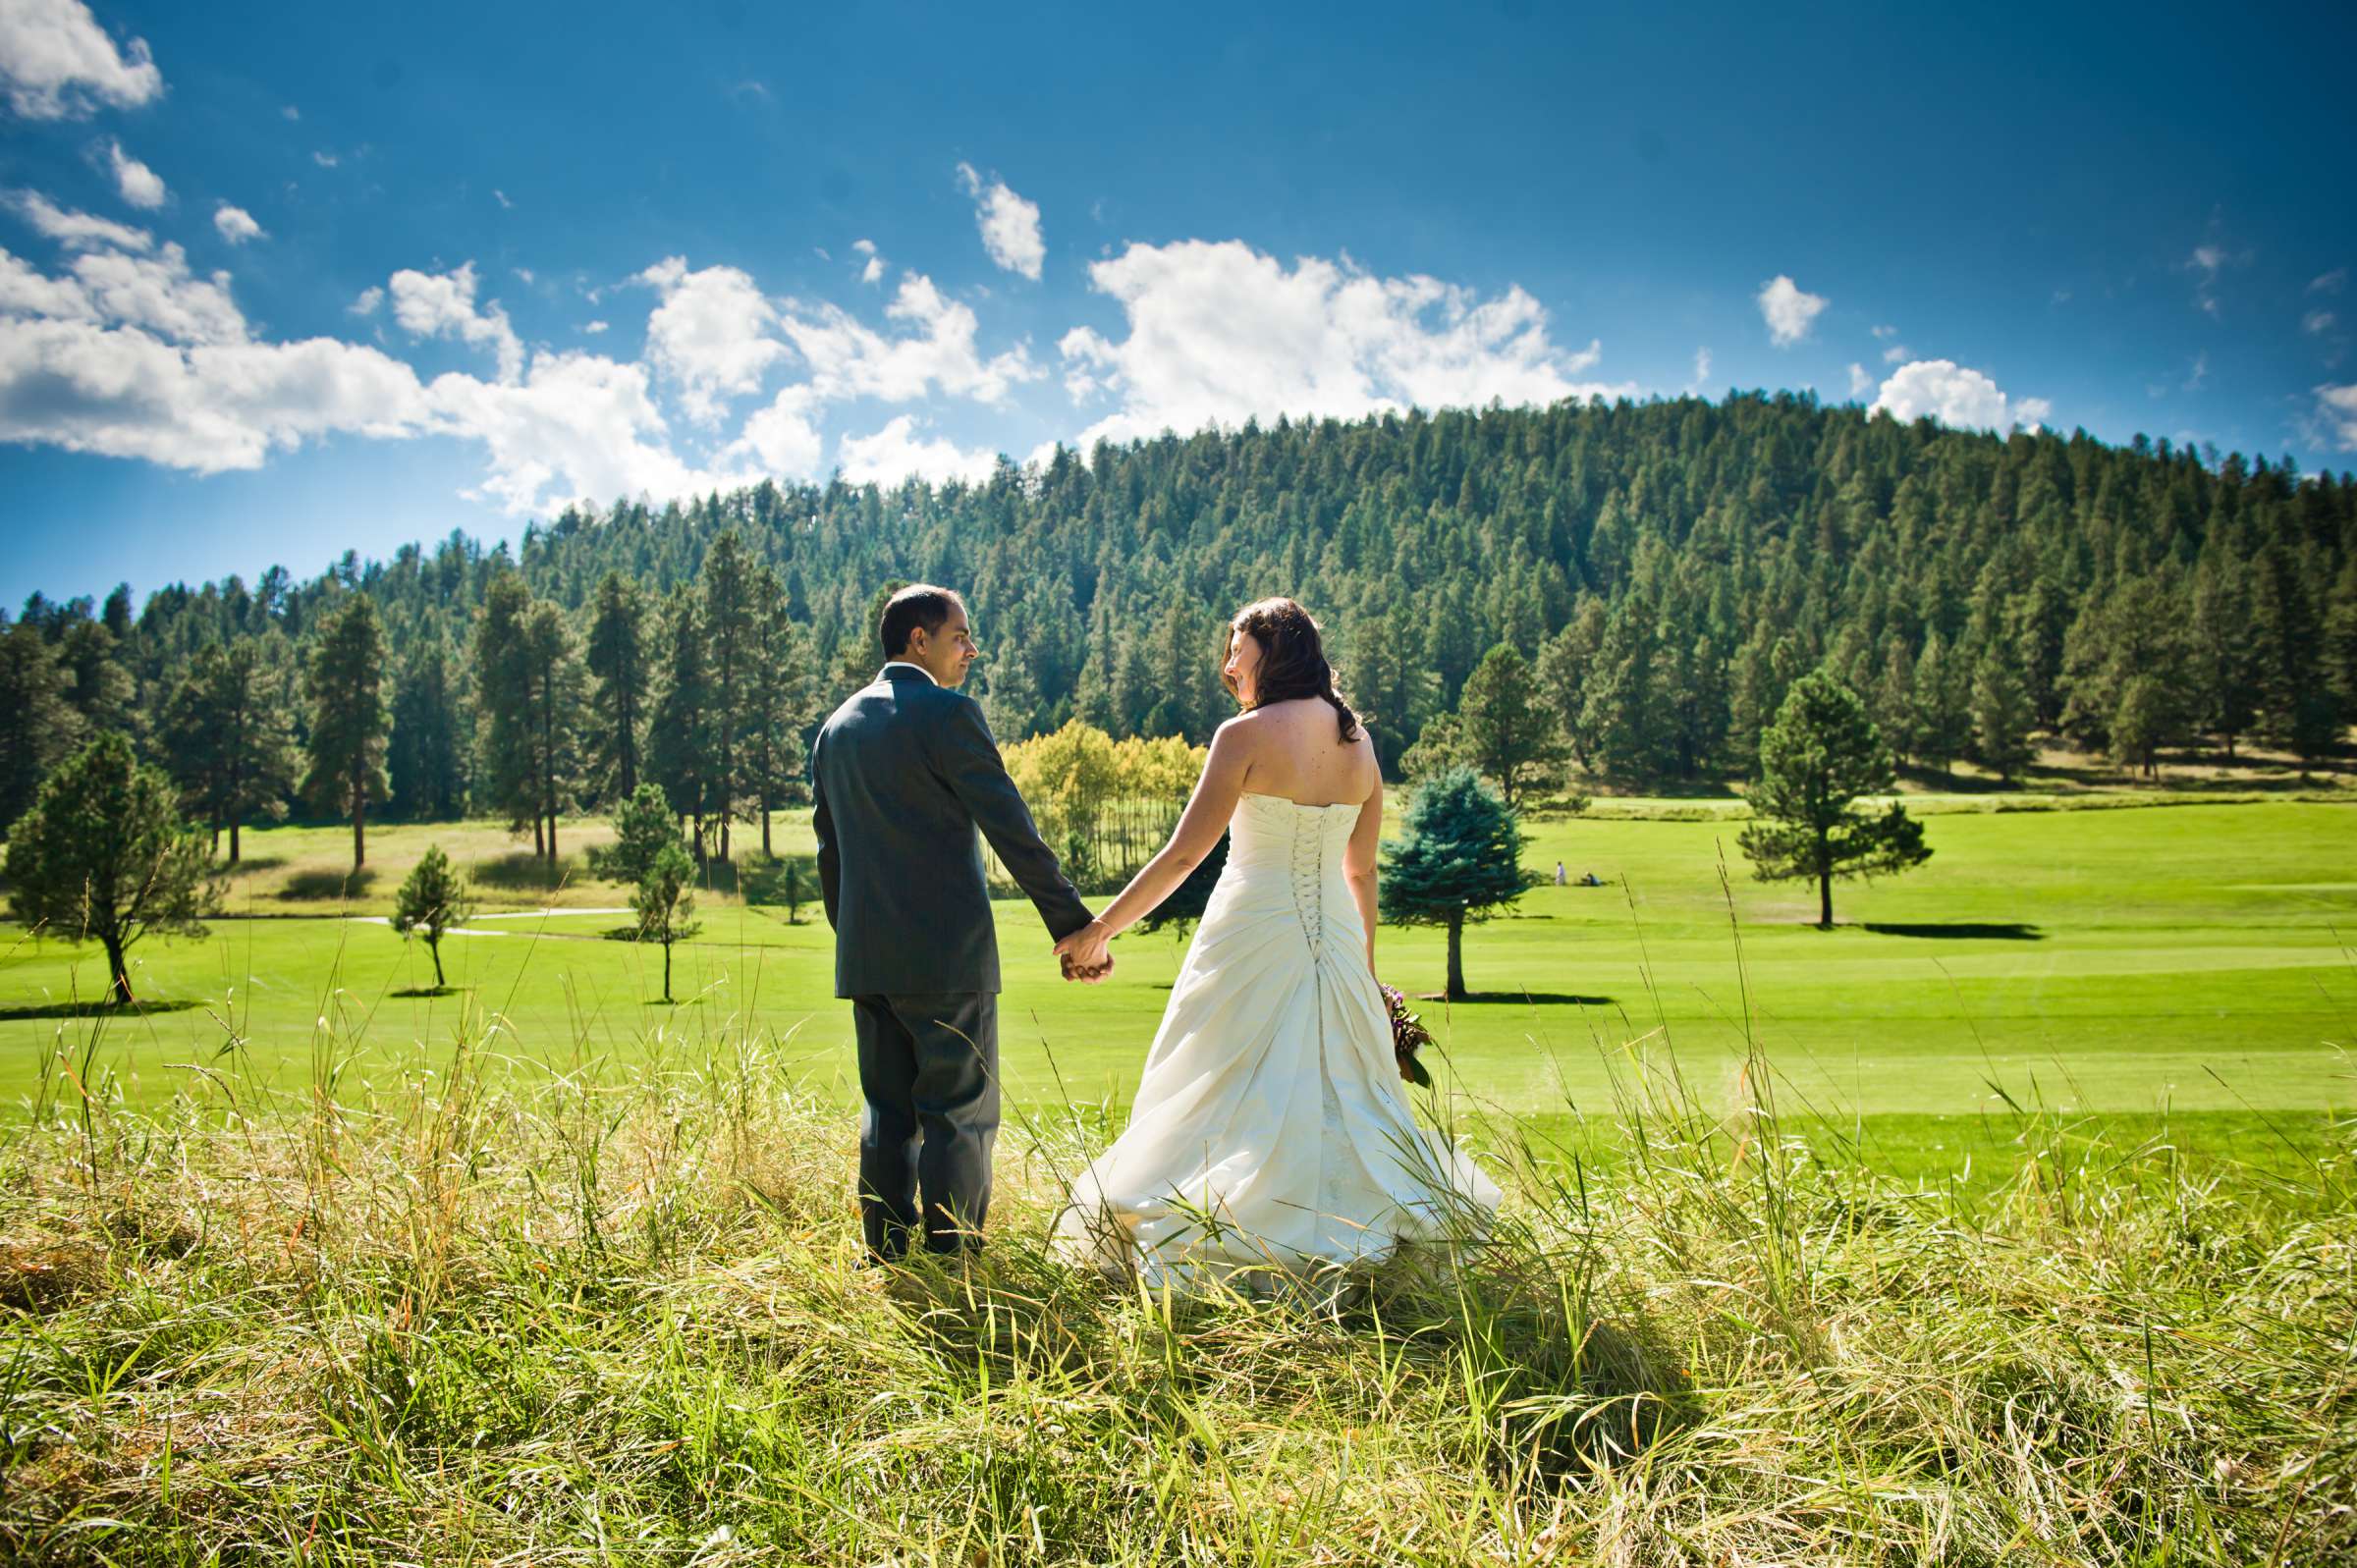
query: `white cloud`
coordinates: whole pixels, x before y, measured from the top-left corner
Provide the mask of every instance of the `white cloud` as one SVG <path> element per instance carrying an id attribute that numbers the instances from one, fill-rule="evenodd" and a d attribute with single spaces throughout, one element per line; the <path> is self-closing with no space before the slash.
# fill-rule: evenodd
<path id="1" fill-rule="evenodd" d="M 61 208 L 36 191 L 21 190 L 12 193 L 8 202 L 41 234 L 72 249 L 104 245 L 132 251 L 145 251 L 153 245 L 152 236 L 146 231 L 75 210 Z"/>
<path id="2" fill-rule="evenodd" d="M 1871 328 L 1872 335 L 1879 340 L 1887 340 L 1896 337 L 1898 330 L 1894 325 L 1876 325 Z"/>
<path id="3" fill-rule="evenodd" d="M 107 250 L 86 252 L 74 258 L 70 269 L 102 319 L 149 330 L 175 342 L 220 345 L 245 342 L 247 325 L 230 293 L 231 275 L 221 270 L 201 279 L 191 274 L 184 249 L 168 242 L 153 258 Z"/>
<path id="4" fill-rule="evenodd" d="M 494 188 L 492 194 L 502 209 L 512 209 L 515 204 L 505 193 L 503 189 Z"/>
<path id="5" fill-rule="evenodd" d="M 410 268 L 395 272 L 389 281 L 395 320 L 414 337 L 447 337 L 494 350 L 502 383 L 514 383 L 521 371 L 524 353 L 503 307 L 495 301 L 479 310 L 473 301 L 478 283 L 470 260 L 447 274 L 428 274 Z"/>
<path id="6" fill-rule="evenodd" d="M 231 244 L 242 244 L 252 240 L 266 237 L 266 233 L 252 216 L 243 209 L 225 201 L 219 204 L 214 215 L 214 224 L 221 237 Z"/>
<path id="7" fill-rule="evenodd" d="M 1913 357 L 1912 351 L 1907 346 L 1895 344 L 1884 351 L 1882 358 L 1884 363 L 1892 364 L 1903 362 Z"/>
<path id="8" fill-rule="evenodd" d="M 2328 439 L 2341 452 L 2357 452 L 2357 385 L 2328 385 L 2313 388 L 2317 400 L 2316 416 Z"/>
<path id="9" fill-rule="evenodd" d="M 295 105 L 286 105 L 281 108 L 282 117 L 290 123 L 301 122 L 301 110 Z"/>
<path id="10" fill-rule="evenodd" d="M 870 239 L 861 238 L 853 242 L 851 247 L 853 251 L 863 255 L 873 256 L 877 254 L 878 248 Z"/>
<path id="11" fill-rule="evenodd" d="M 868 396 L 899 404 L 925 396 L 929 389 L 989 404 L 999 403 L 1014 384 L 1039 377 L 1022 346 L 984 360 L 975 347 L 978 322 L 970 306 L 946 299 L 924 274 L 906 272 L 885 315 L 915 329 L 915 334 L 887 338 L 831 303 L 792 301 L 782 320 L 783 330 L 810 366 L 813 392 L 826 401 Z"/>
<path id="12" fill-rule="evenodd" d="M 861 275 L 861 282 L 872 285 L 879 283 L 886 274 L 887 265 L 880 256 L 871 255 L 864 264 Z"/>
<path id="13" fill-rule="evenodd" d="M 996 265 L 1035 281 L 1041 279 L 1044 254 L 1039 206 L 1018 195 L 994 175 L 986 184 L 970 164 L 960 162 L 957 167 L 959 182 L 967 194 L 976 199 L 977 222 L 986 250 Z"/>
<path id="14" fill-rule="evenodd" d="M 2319 309 L 2308 312 L 2303 318 L 2301 323 L 2303 332 L 2312 335 L 2320 335 L 2330 330 L 2335 325 L 2336 317 L 2332 312 Z"/>
<path id="15" fill-rule="evenodd" d="M 2336 294 L 2345 286 L 2349 275 L 2349 270 L 2343 266 L 2316 277 L 2307 287 L 2309 292 Z"/>
<path id="16" fill-rule="evenodd" d="M 350 313 L 360 316 L 372 315 L 380 306 L 384 298 L 384 290 L 380 287 L 372 286 L 363 290 L 348 308 Z"/>
<path id="17" fill-rule="evenodd" d="M 766 369 L 791 352 L 773 334 L 779 315 L 743 271 L 723 265 L 690 272 L 685 258 L 674 256 L 644 270 L 632 280 L 656 288 L 663 300 L 648 318 L 648 358 L 680 392 L 682 406 L 690 417 L 707 424 L 720 418 L 727 399 L 757 391 Z"/>
<path id="18" fill-rule="evenodd" d="M 340 158 L 332 152 L 322 149 L 313 151 L 312 158 L 315 164 L 324 169 L 333 169 L 339 166 Z"/>
<path id="19" fill-rule="evenodd" d="M 2195 301 L 2198 308 L 2214 317 L 2220 315 L 2220 303 L 2215 292 L 2215 286 L 2222 269 L 2252 260 L 2252 251 L 2230 252 L 2218 243 L 2204 243 L 2194 248 L 2184 267 L 2196 274 Z"/>
<path id="20" fill-rule="evenodd" d="M 1689 383 L 1689 390 L 1701 390 L 1710 378 L 1712 359 L 1710 351 L 1706 346 L 1697 349 L 1694 358 L 1692 379 Z"/>
<path id="21" fill-rule="evenodd" d="M 1780 274 L 1761 287 L 1756 298 L 1763 317 L 1769 327 L 1772 343 L 1780 347 L 1787 347 L 1807 338 L 1815 319 L 1829 304 L 1828 298 L 1799 290 L 1789 276 Z"/>
<path id="22" fill-rule="evenodd" d="M 1412 405 L 1430 408 L 1553 403 L 1562 399 L 1634 394 L 1634 386 L 1575 381 L 1601 357 L 1600 343 L 1569 352 L 1550 341 L 1545 308 L 1517 286 L 1490 299 L 1430 277 L 1377 278 L 1348 263 L 1302 256 L 1291 269 L 1238 242 L 1184 241 L 1161 246 L 1138 243 L 1088 268 L 1093 288 L 1121 302 L 1128 332 L 1119 343 L 1083 326 L 1068 332 L 1058 345 L 1075 402 L 1103 391 L 1120 395 L 1122 406 L 1077 437 L 1077 446 L 1280 414 L 1347 417 Z"/>
<path id="23" fill-rule="evenodd" d="M 601 319 L 586 322 L 580 330 L 587 335 L 594 335 L 601 334 L 609 330 L 609 324 Z"/>
<path id="24" fill-rule="evenodd" d="M 1853 362 L 1848 366 L 1849 386 L 1849 395 L 1852 399 L 1861 397 L 1876 387 L 1876 379 L 1859 363 Z"/>
<path id="25" fill-rule="evenodd" d="M 987 477 L 996 464 L 996 454 L 985 450 L 961 450 L 946 439 L 919 440 L 914 437 L 915 417 L 904 414 L 891 419 L 883 428 L 866 437 L 845 436 L 838 445 L 838 464 L 846 481 L 856 484 L 873 483 L 890 487 L 913 475 L 937 483 L 952 478 L 977 480 Z"/>
<path id="26" fill-rule="evenodd" d="M 80 0 L 10 0 L 0 7 L 0 82 L 6 82 L 11 108 L 24 118 L 48 120 L 83 117 L 98 103 L 126 109 L 149 102 L 163 92 L 164 83 L 144 41 L 134 38 L 121 50 Z"/>
<path id="27" fill-rule="evenodd" d="M 756 460 L 767 473 L 780 476 L 816 477 L 823 441 L 809 418 L 816 402 L 806 385 L 783 389 L 770 404 L 747 418 L 740 438 L 723 453 L 724 459 Z"/>
<path id="28" fill-rule="evenodd" d="M 160 207 L 168 197 L 165 183 L 148 166 L 126 153 L 119 140 L 111 140 L 107 145 L 109 167 L 124 200 L 134 206 L 149 209 Z"/>
<path id="29" fill-rule="evenodd" d="M 697 467 L 677 458 L 649 394 L 646 368 L 584 354 L 538 354 L 525 375 L 497 384 L 454 372 L 423 386 L 411 367 L 374 349 L 322 338 L 291 343 L 255 343 L 228 295 L 228 274 L 193 280 L 178 245 L 150 258 L 108 251 L 76 256 L 68 275 L 47 277 L 0 249 L 0 441 L 44 444 L 208 473 L 260 466 L 270 453 L 338 432 L 389 439 L 440 435 L 482 444 L 489 471 L 479 493 L 514 514 L 544 512 L 574 500 L 641 494 L 674 496 L 749 483 L 759 475 L 750 469 Z M 397 312 L 437 332 L 465 336 L 485 318 L 472 310 L 471 276 L 435 280 L 412 272 L 406 294 L 397 280 Z"/>
<path id="30" fill-rule="evenodd" d="M 2206 351 L 2197 353 L 2193 361 L 2187 378 L 2182 386 L 2182 390 L 2188 393 L 2198 391 L 2206 382 L 2209 369 Z"/>
<path id="31" fill-rule="evenodd" d="M 532 269 L 524 267 L 517 267 L 512 269 L 513 275 L 527 287 L 533 286 L 536 282 L 536 275 Z"/>
<path id="32" fill-rule="evenodd" d="M 2010 400 L 1988 375 L 1944 358 L 1906 363 L 1885 381 L 1870 411 L 1887 411 L 1902 422 L 1928 416 L 1955 428 L 1979 428 L 2004 431 L 2018 425 L 2037 430 L 2053 414 L 2050 401 L 2041 398 Z"/>
<path id="33" fill-rule="evenodd" d="M 485 447 L 492 471 L 476 495 L 496 502 L 512 515 L 546 511 L 576 501 L 639 495 L 672 497 L 749 484 L 760 476 L 744 469 L 705 470 L 683 461 L 671 449 L 667 427 L 652 399 L 646 367 L 580 352 L 543 353 L 534 355 L 528 376 L 495 385 L 458 373 L 438 377 L 427 389 L 429 428 L 478 441 Z"/>

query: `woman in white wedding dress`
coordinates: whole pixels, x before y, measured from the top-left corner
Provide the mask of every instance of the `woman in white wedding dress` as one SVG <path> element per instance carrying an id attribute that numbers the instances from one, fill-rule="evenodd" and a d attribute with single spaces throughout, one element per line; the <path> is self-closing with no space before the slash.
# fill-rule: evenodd
<path id="1" fill-rule="evenodd" d="M 1400 1243 L 1475 1231 L 1500 1202 L 1500 1191 L 1464 1153 L 1419 1125 L 1404 1095 L 1372 958 L 1383 790 L 1373 745 L 1335 686 L 1315 622 L 1298 604 L 1282 598 L 1257 601 L 1233 618 L 1222 676 L 1244 711 L 1219 729 L 1195 791 L 1170 841 L 1095 921 L 1057 947 L 1080 970 L 1103 964 L 1109 939 L 1152 911 L 1230 832 L 1230 853 L 1174 986 L 1124 1134 L 1078 1177 L 1056 1228 L 1059 1251 L 1117 1274 L 1134 1269 L 1150 1281 L 1292 1275 L 1389 1257 Z"/>

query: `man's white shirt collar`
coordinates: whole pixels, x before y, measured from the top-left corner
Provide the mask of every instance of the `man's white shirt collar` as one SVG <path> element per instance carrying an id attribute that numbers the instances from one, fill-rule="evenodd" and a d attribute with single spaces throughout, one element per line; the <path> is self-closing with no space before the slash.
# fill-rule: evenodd
<path id="1" fill-rule="evenodd" d="M 912 662 L 904 660 L 889 660 L 883 668 L 888 671 L 896 667 L 913 670 L 924 676 L 931 682 L 938 685 L 938 680 L 923 667 Z"/>

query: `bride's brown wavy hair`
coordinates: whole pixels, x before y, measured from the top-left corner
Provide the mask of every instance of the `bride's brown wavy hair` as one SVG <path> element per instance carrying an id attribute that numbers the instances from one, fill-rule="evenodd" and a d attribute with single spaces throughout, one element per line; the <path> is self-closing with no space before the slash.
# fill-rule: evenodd
<path id="1" fill-rule="evenodd" d="M 1341 741 L 1351 742 L 1362 732 L 1358 715 L 1336 689 L 1333 668 L 1324 654 L 1319 624 L 1301 605 L 1287 597 L 1265 598 L 1243 607 L 1229 622 L 1231 630 L 1252 636 L 1263 654 L 1257 673 L 1255 708 L 1286 700 L 1316 697 L 1330 704 L 1338 713 Z M 1225 672 L 1228 647 L 1224 638 L 1221 651 L 1222 682 L 1241 704 L 1241 695 Z"/>

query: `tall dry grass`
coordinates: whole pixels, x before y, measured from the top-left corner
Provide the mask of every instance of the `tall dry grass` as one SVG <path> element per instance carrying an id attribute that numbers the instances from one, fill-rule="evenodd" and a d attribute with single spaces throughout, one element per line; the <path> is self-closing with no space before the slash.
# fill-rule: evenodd
<path id="1" fill-rule="evenodd" d="M 1008 1129 L 990 1246 L 969 1269 L 863 1270 L 850 1205 L 852 1118 L 786 1081 L 780 1042 L 735 1031 L 655 1035 L 628 1066 L 597 1051 L 586 1019 L 568 1057 L 518 1064 L 498 1015 L 479 1013 L 362 1076 L 346 1027 L 322 1024 L 305 1080 L 281 1092 L 245 1068 L 234 1030 L 171 1106 L 129 1110 L 108 1081 L 97 1019 L 0 1138 L 0 1557 L 45 1562 L 1601 1563 L 2337 1563 L 2357 1557 L 2357 1270 L 2347 1143 L 2297 1181 L 2194 1174 L 2164 1140 L 2118 1148 L 2031 1108 L 2017 1114 L 2018 1169 L 1993 1192 L 1925 1191 L 1789 1134 L 1772 1062 L 1755 1047 L 1729 1105 L 1695 1088 L 1658 1036 L 1613 1048 L 1620 1103 L 1574 1148 L 1548 1147 L 1511 1118 L 1446 1105 L 1510 1193 L 1488 1236 L 1279 1300 L 1175 1299 L 1068 1271 L 1045 1249 L 1060 1179 L 1110 1132 L 1102 1111 L 1074 1107 Z"/>

